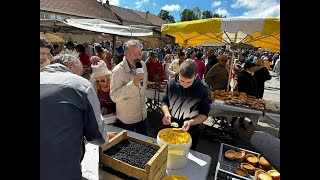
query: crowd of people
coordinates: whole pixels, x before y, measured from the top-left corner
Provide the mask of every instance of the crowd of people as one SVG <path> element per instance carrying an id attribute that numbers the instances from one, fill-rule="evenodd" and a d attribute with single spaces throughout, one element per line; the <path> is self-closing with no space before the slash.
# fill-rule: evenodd
<path id="1" fill-rule="evenodd" d="M 115 126 L 142 134 L 148 135 L 148 123 L 146 101 L 147 82 L 155 82 L 168 81 L 167 91 L 161 102 L 161 107 L 163 114 L 162 122 L 164 127 L 169 126 L 171 122 L 177 122 L 183 131 L 188 131 L 192 137 L 192 144 L 191 149 L 195 150 L 200 136 L 200 125 L 208 118 L 211 102 L 210 91 L 217 90 L 236 90 L 258 98 L 263 98 L 265 80 L 271 80 L 269 70 L 274 70 L 277 74 L 277 79 L 280 80 L 280 54 L 248 49 L 239 49 L 234 52 L 236 59 L 231 64 L 231 52 L 225 48 L 212 48 L 192 47 L 185 49 L 178 46 L 168 45 L 162 48 L 144 49 L 138 40 L 130 40 L 124 43 L 117 41 L 115 46 L 117 58 L 113 59 L 111 42 L 97 43 L 91 45 L 87 43 L 77 44 L 70 42 L 63 44 L 52 44 L 40 38 L 40 152 L 41 179 L 81 179 L 81 168 L 80 164 L 84 154 L 84 142 L 87 141 L 99 145 L 105 143 L 117 133 L 107 132 L 102 115 L 113 114 L 117 117 Z M 231 125 L 239 118 L 239 126 L 244 128 L 244 117 L 232 117 Z M 229 75 L 233 80 L 233 86 L 228 85 Z"/>

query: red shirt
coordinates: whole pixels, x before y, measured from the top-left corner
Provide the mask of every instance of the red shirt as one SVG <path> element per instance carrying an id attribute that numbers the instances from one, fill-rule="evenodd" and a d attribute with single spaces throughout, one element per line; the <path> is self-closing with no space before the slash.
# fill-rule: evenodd
<path id="1" fill-rule="evenodd" d="M 160 81 L 163 81 L 166 77 L 166 75 L 165 75 L 163 67 L 160 61 L 158 59 L 155 63 L 150 60 L 150 61 L 147 62 L 146 65 L 148 73 L 148 81 L 156 82 L 155 81 L 157 80 L 153 78 L 155 77 L 155 74 L 156 76 L 159 72 Z"/>
<path id="2" fill-rule="evenodd" d="M 90 59 L 88 55 L 89 54 L 87 54 L 83 52 L 81 53 L 80 54 L 80 60 L 82 63 L 84 67 L 91 67 L 91 64 Z"/>
<path id="3" fill-rule="evenodd" d="M 196 64 L 198 68 L 198 75 L 201 80 L 203 79 L 203 76 L 205 72 L 205 63 L 201 60 L 194 60 L 196 59 L 192 60 L 192 62 L 196 63 Z"/>

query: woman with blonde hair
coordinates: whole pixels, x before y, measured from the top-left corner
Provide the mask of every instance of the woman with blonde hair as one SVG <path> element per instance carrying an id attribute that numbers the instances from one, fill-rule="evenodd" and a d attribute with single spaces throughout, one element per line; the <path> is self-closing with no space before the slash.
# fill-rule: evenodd
<path id="1" fill-rule="evenodd" d="M 102 115 L 113 113 L 115 113 L 116 108 L 115 103 L 111 100 L 110 95 L 110 86 L 111 72 L 107 67 L 106 63 L 101 60 L 91 65 L 92 71 L 92 73 L 90 81 L 95 89 L 99 100 L 100 102 L 100 106 Z"/>

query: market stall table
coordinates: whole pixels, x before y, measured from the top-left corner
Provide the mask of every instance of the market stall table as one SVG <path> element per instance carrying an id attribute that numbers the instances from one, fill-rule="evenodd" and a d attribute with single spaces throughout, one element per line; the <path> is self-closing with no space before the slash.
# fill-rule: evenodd
<path id="1" fill-rule="evenodd" d="M 187 165 L 183 168 L 174 170 L 167 170 L 166 175 L 179 175 L 188 177 L 191 180 L 206 180 L 211 162 L 211 157 L 205 154 L 191 150 L 189 151 L 188 157 L 188 161 Z M 82 162 L 82 172 L 83 177 L 92 180 L 99 180 L 99 173 L 98 169 L 99 163 L 99 147 L 90 143 L 86 145 L 86 151 L 85 156 Z M 150 139 L 156 140 L 154 138 L 146 136 L 128 130 L 128 135 L 144 141 Z M 125 129 L 120 128 L 110 125 L 106 125 L 108 132 L 120 132 Z M 113 175 L 100 171 L 100 179 L 110 179 Z"/>
<path id="2" fill-rule="evenodd" d="M 262 111 L 258 110 L 251 109 L 240 106 L 230 105 L 224 103 L 226 102 L 219 100 L 214 100 L 211 105 L 211 109 L 209 113 L 209 116 L 214 116 L 212 117 L 221 116 L 242 117 L 246 117 L 250 119 L 253 123 L 257 124 L 260 117 L 261 118 L 265 119 L 271 122 L 275 125 L 279 127 L 279 131 L 278 138 L 280 138 L 280 112 L 267 112 L 263 113 Z M 210 126 L 213 123 L 209 119 L 203 123 Z"/>
<path id="3" fill-rule="evenodd" d="M 253 122 L 257 124 L 259 117 L 263 115 L 263 112 L 259 110 L 256 110 L 243 107 L 239 106 L 225 104 L 224 101 L 218 100 L 214 100 L 211 105 L 211 109 L 209 113 L 209 116 L 224 116 L 241 117 L 246 117 L 250 119 Z"/>
<path id="4" fill-rule="evenodd" d="M 280 127 L 280 113 L 277 113 L 265 112 L 264 117 L 268 120 L 274 123 Z"/>

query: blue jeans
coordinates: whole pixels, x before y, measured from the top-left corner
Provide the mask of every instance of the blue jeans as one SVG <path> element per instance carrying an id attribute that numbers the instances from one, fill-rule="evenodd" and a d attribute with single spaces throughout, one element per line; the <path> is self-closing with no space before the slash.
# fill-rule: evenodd
<path id="1" fill-rule="evenodd" d="M 142 134 L 148 136 L 148 123 L 147 118 L 143 120 L 133 124 L 124 124 L 122 121 L 118 119 L 116 123 L 114 125 L 121 128 L 131 131 Z"/>

